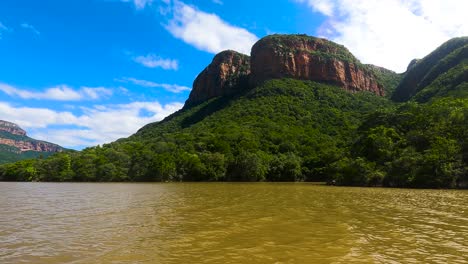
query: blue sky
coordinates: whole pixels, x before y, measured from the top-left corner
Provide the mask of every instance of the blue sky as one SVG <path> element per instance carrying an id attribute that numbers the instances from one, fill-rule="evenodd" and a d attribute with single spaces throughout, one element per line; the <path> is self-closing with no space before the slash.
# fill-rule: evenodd
<path id="1" fill-rule="evenodd" d="M 183 1 L 167 0 L 0 0 L 0 118 L 17 123 L 26 129 L 31 137 L 46 140 L 76 149 L 108 142 L 130 135 L 146 123 L 157 121 L 182 107 L 189 94 L 194 78 L 206 67 L 217 52 L 227 49 L 232 49 L 248 54 L 253 43 L 263 36 L 274 33 L 301 33 L 328 38 L 345 45 L 363 62 L 376 64 L 402 73 L 411 59 L 423 56 L 451 37 L 468 35 L 468 29 L 463 11 L 468 9 L 465 0 L 381 0 L 280 0 L 276 1 L 216 0 Z"/>

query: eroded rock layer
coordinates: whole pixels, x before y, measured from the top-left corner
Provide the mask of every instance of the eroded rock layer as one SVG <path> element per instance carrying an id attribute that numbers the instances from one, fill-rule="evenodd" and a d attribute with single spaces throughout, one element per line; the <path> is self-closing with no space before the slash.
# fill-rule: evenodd
<path id="1" fill-rule="evenodd" d="M 28 151 L 45 152 L 60 152 L 64 149 L 58 145 L 51 143 L 43 141 L 36 140 L 28 137 L 26 131 L 21 128 L 16 124 L 6 121 L 0 120 L 0 145 L 6 145 L 14 148 L 15 152 L 19 153 Z"/>
<path id="2" fill-rule="evenodd" d="M 345 47 L 324 39 L 316 38 L 304 35 L 273 35 L 264 38 L 259 41 L 253 46 L 251 56 L 251 85 L 255 86 L 269 79 L 284 78 L 291 78 L 324 82 L 337 85 L 349 91 L 369 91 L 382 96 L 384 95 L 384 89 L 378 83 L 374 75 L 351 54 Z"/>
<path id="3" fill-rule="evenodd" d="M 201 72 L 193 83 L 193 88 L 185 106 L 197 104 L 216 97 L 234 94 L 245 88 L 253 88 L 270 79 L 290 78 L 323 82 L 339 86 L 346 90 L 353 92 L 362 91 L 368 91 L 381 96 L 385 95 L 384 87 L 378 82 L 375 76 L 367 66 L 362 64 L 343 46 L 327 40 L 303 35 L 271 35 L 260 40 L 253 46 L 250 57 L 231 50 L 224 51 L 216 55 L 210 65 Z"/>

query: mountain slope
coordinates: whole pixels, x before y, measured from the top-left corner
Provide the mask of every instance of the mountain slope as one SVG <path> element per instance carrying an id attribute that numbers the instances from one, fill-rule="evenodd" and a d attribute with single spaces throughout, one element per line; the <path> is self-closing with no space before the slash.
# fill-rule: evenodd
<path id="1" fill-rule="evenodd" d="M 339 135 L 344 131 L 349 131 L 359 123 L 359 119 L 362 114 L 391 104 L 388 100 L 366 92 L 351 94 L 336 87 L 313 82 L 308 82 L 291 79 L 269 80 L 265 84 L 234 97 L 228 97 L 213 99 L 193 108 L 185 109 L 161 122 L 150 124 L 142 128 L 128 140 L 149 140 L 154 141 L 157 137 L 188 132 L 198 134 L 207 133 L 208 129 L 214 129 L 217 135 L 221 135 L 230 131 L 228 127 L 248 133 L 254 133 L 261 139 L 269 129 L 279 129 L 276 133 L 293 133 L 292 126 L 296 126 L 302 130 L 310 129 L 317 130 L 321 133 L 335 136 Z M 291 140 L 298 140 L 297 135 L 291 135 Z M 269 121 L 273 127 L 266 126 Z M 273 123 L 279 123 L 275 127 Z"/>
<path id="2" fill-rule="evenodd" d="M 392 98 L 397 101 L 405 101 L 413 99 L 419 102 L 426 102 L 433 97 L 438 97 L 450 95 L 457 96 L 466 96 L 468 93 L 468 37 L 463 37 L 450 40 L 421 60 L 413 61 L 410 65 L 403 79 L 397 88 Z"/>
<path id="3" fill-rule="evenodd" d="M 369 64 L 365 65 L 368 69 L 375 77 L 378 83 L 383 87 L 384 91 L 385 97 L 390 98 L 392 97 L 396 89 L 404 76 L 403 74 L 399 74 L 395 72 L 382 67 L 381 67 L 374 65 Z"/>
<path id="4" fill-rule="evenodd" d="M 63 151 L 63 148 L 55 144 L 43 141 L 33 139 L 27 136 L 26 132 L 17 125 L 13 123 L 1 120 L 0 121 L 0 164 L 12 162 L 20 160 L 41 157 L 47 157 L 54 153 Z"/>
<path id="5" fill-rule="evenodd" d="M 36 166 L 35 174 L 23 177 L 43 181 L 71 180 L 80 181 L 258 181 L 267 180 L 271 181 L 326 180 L 325 169 L 328 164 L 340 158 L 356 136 L 355 132 L 366 114 L 393 105 L 389 100 L 368 92 L 350 93 L 338 87 L 312 82 L 288 79 L 266 81 L 263 85 L 233 96 L 215 98 L 193 107 L 186 108 L 158 123 L 149 124 L 130 137 L 108 145 L 86 149 L 79 153 L 64 153 L 26 166 Z M 11 179 L 14 168 L 4 168 L 3 179 Z M 0 167 L 0 178 L 3 172 Z"/>
<path id="6" fill-rule="evenodd" d="M 220 53 L 200 75 L 184 108 L 161 121 L 144 126 L 133 136 L 113 143 L 86 149 L 79 153 L 59 153 L 45 160 L 31 160 L 0 166 L 0 180 L 67 181 L 326 181 L 340 185 L 443 188 L 468 187 L 468 100 L 466 94 L 452 91 L 465 91 L 449 84 L 459 83 L 457 76 L 464 76 L 466 70 L 462 68 L 453 75 L 449 74 L 453 68 L 442 65 L 454 65 L 463 51 L 445 49 L 446 57 L 434 51 L 430 64 L 426 59 L 415 61 L 404 76 L 379 67 L 361 64 L 345 49 L 334 43 L 301 35 L 281 36 L 268 37 L 260 42 L 249 57 L 230 51 Z M 403 91 L 408 92 L 408 98 L 414 98 L 431 87 L 436 93 L 421 102 L 414 100 L 396 104 L 383 94 L 392 92 L 402 76 L 394 97 Z M 431 83 L 421 89 L 405 88 L 410 79 L 421 83 Z M 436 86 L 430 86 L 445 75 L 449 83 Z"/>

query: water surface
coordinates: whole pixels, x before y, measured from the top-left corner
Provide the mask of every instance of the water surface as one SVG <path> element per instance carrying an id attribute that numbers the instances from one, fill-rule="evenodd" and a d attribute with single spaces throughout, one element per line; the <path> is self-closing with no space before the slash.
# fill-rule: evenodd
<path id="1" fill-rule="evenodd" d="M 120 184 L 0 183 L 0 263 L 222 263 L 468 263 L 468 191 L 414 190 L 367 188 L 345 188 L 298 184 L 261 183 L 251 184 L 219 183 L 181 184 Z"/>

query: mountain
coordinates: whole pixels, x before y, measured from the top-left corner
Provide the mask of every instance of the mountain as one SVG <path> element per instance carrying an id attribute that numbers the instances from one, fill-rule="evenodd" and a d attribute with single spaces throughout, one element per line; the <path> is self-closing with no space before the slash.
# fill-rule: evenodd
<path id="1" fill-rule="evenodd" d="M 15 124 L 7 121 L 0 120 L 0 164 L 11 162 L 24 159 L 40 157 L 46 157 L 54 153 L 63 151 L 63 148 L 55 144 L 43 141 L 33 139 L 27 136 L 26 131 Z"/>
<path id="2" fill-rule="evenodd" d="M 341 87 L 346 90 L 354 92 L 361 91 L 368 91 L 378 95 L 383 96 L 385 92 L 383 86 L 377 82 L 376 78 L 371 71 L 356 58 L 343 46 L 324 39 L 311 37 L 306 35 L 272 35 L 264 38 L 259 41 L 252 47 L 251 58 L 251 79 L 252 87 L 262 84 L 264 81 L 272 79 L 291 78 L 302 80 L 316 81 L 334 85 Z"/>
<path id="3" fill-rule="evenodd" d="M 78 153 L 60 153 L 44 160 L 31 160 L 0 166 L 0 180 L 71 181 L 326 181 L 337 185 L 451 188 L 468 186 L 468 97 L 458 88 L 444 85 L 436 86 L 424 86 L 421 90 L 405 85 L 410 80 L 419 80 L 413 72 L 430 76 L 422 70 L 426 59 L 413 61 L 406 74 L 399 74 L 378 66 L 362 64 L 344 47 L 328 40 L 301 35 L 271 35 L 260 40 L 253 47 L 250 56 L 231 51 L 224 51 L 214 57 L 212 62 L 198 76 L 194 82 L 192 91 L 184 107 L 160 122 L 148 124 L 131 136 L 103 146 L 88 148 Z M 416 100 L 418 93 L 432 87 L 438 91 L 423 101 Z M 450 62 L 463 61 L 464 53 L 455 48 L 448 56 Z M 446 55 L 432 58 L 431 65 L 444 65 Z M 438 66 L 440 79 L 453 69 Z M 459 81 L 449 78 L 450 85 Z M 398 104 L 389 98 L 400 98 Z M 405 98 L 401 97 L 402 91 L 408 92 Z M 421 78 L 420 83 L 431 78 Z M 462 76 L 467 71 L 462 67 Z"/>
<path id="4" fill-rule="evenodd" d="M 376 73 L 382 76 L 392 74 L 387 70 L 374 68 L 360 63 L 345 47 L 324 39 L 312 37 L 305 35 L 271 35 L 260 40 L 252 48 L 251 57 L 232 51 L 224 51 L 216 55 L 210 65 L 201 72 L 194 82 L 192 91 L 185 106 L 192 106 L 212 98 L 235 94 L 244 89 L 251 89 L 271 79 L 291 78 L 301 80 L 317 81 L 341 87 L 346 90 L 354 92 L 363 91 L 368 91 L 381 96 L 385 95 L 385 89 L 383 83 L 379 83 Z"/>
<path id="5" fill-rule="evenodd" d="M 399 74 L 391 70 L 378 66 L 370 64 L 368 64 L 364 66 L 366 66 L 368 70 L 372 72 L 372 73 L 375 77 L 378 83 L 382 85 L 384 89 L 384 91 L 385 97 L 390 98 L 392 97 L 397 87 L 401 81 L 404 76 L 404 74 Z"/>
<path id="6" fill-rule="evenodd" d="M 393 98 L 396 101 L 405 101 L 413 99 L 419 102 L 426 102 L 435 97 L 441 97 L 450 95 L 455 96 L 466 96 L 468 93 L 468 37 L 455 38 L 445 43 L 427 56 L 420 60 L 414 60 L 410 63 L 403 79 L 397 88 Z"/>
<path id="7" fill-rule="evenodd" d="M 248 87 L 248 80 L 250 72 L 250 57 L 246 55 L 230 50 L 227 50 L 216 55 L 211 63 L 198 75 L 193 84 L 193 88 L 187 101 L 186 102 L 186 106 L 194 105 L 205 101 L 209 99 L 221 96 L 231 95 L 239 92 L 239 90 Z"/>

